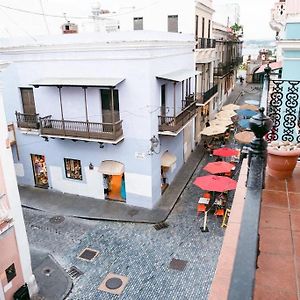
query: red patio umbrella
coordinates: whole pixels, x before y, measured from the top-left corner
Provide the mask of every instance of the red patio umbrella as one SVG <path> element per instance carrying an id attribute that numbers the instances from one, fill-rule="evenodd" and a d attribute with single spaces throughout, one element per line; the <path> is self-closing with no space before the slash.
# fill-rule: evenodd
<path id="1" fill-rule="evenodd" d="M 236 188 L 237 182 L 229 177 L 212 175 L 209 175 L 205 176 L 197 177 L 195 181 L 193 183 L 197 186 L 204 190 L 216 192 L 224 192 L 229 190 L 233 190 Z"/>
<path id="2" fill-rule="evenodd" d="M 234 165 L 230 163 L 222 161 L 217 161 L 219 162 L 212 162 L 207 164 L 203 169 L 204 170 L 205 170 L 212 174 L 227 173 L 231 171 L 234 167 Z"/>
<path id="3" fill-rule="evenodd" d="M 239 152 L 235 149 L 229 148 L 224 147 L 224 148 L 215 149 L 213 152 L 213 155 L 225 157 L 233 156 L 238 155 Z"/>

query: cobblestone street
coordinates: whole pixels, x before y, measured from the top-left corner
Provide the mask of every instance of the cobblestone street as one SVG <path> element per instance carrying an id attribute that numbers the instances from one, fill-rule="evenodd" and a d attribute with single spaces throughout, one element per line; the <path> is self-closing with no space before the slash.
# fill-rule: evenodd
<path id="1" fill-rule="evenodd" d="M 152 225 L 110 222 L 105 221 L 99 222 L 73 218 L 67 218 L 60 224 L 53 224 L 48 221 L 53 216 L 34 210 L 24 209 L 25 220 L 31 247 L 36 250 L 49 251 L 62 266 L 67 270 L 74 265 L 85 274 L 74 280 L 74 287 L 68 299 L 115 299 L 116 296 L 102 291 L 98 291 L 98 287 L 108 273 L 112 272 L 118 274 L 128 276 L 129 282 L 119 299 L 207 299 L 210 287 L 223 238 L 224 230 L 220 227 L 221 221 L 211 214 L 208 221 L 209 233 L 202 233 L 200 229 L 203 223 L 203 217 L 196 217 L 196 201 L 202 191 L 191 183 L 195 177 L 199 176 L 202 166 L 206 164 L 206 159 L 201 163 L 177 204 L 167 220 L 169 227 L 158 231 Z M 76 258 L 85 247 L 92 248 L 99 251 L 99 255 L 92 263 Z M 172 258 L 182 259 L 188 262 L 186 268 L 182 271 L 168 269 Z"/>

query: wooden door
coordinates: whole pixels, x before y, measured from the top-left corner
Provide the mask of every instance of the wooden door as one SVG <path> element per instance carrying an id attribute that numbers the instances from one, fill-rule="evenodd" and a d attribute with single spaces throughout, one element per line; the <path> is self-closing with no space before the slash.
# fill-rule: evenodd
<path id="1" fill-rule="evenodd" d="M 35 115 L 36 113 L 35 103 L 34 99 L 33 90 L 32 88 L 21 88 L 21 93 L 23 109 L 23 113 L 26 114 Z"/>

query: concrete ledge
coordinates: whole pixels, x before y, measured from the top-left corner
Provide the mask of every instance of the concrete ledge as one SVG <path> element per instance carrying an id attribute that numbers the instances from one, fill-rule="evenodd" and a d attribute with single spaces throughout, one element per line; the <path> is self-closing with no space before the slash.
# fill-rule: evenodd
<path id="1" fill-rule="evenodd" d="M 245 187 L 247 176 L 247 165 L 248 161 L 244 159 L 241 169 L 235 194 L 229 218 L 228 223 L 221 250 L 218 260 L 217 266 L 214 278 L 211 287 L 209 296 L 209 300 L 214 300 L 227 299 L 230 286 L 231 278 L 239 236 L 242 217 L 244 208 L 246 192 L 247 188 Z"/>

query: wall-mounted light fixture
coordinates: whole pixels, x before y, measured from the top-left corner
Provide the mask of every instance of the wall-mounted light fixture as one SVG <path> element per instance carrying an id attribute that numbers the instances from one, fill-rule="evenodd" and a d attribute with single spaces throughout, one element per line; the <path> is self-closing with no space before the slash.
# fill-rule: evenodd
<path id="1" fill-rule="evenodd" d="M 93 170 L 94 168 L 94 166 L 91 161 L 89 164 L 89 170 Z"/>
<path id="2" fill-rule="evenodd" d="M 104 143 L 103 142 L 99 142 L 99 148 L 102 148 L 100 149 L 104 148 Z"/>
<path id="3" fill-rule="evenodd" d="M 155 150 L 160 144 L 159 140 L 154 134 L 153 137 L 150 138 L 151 145 L 150 148 L 150 154 L 153 154 L 153 152 L 157 154 L 160 152 L 158 151 L 157 153 Z"/>

